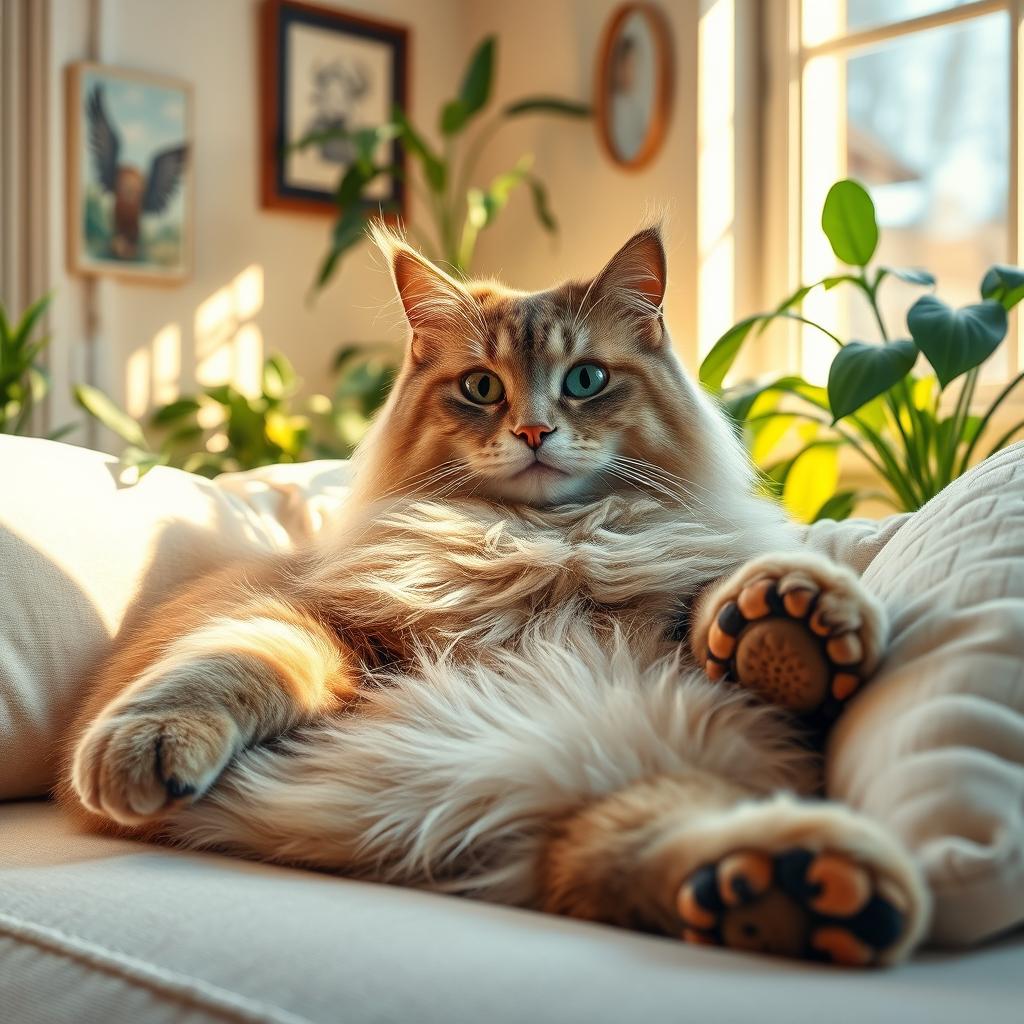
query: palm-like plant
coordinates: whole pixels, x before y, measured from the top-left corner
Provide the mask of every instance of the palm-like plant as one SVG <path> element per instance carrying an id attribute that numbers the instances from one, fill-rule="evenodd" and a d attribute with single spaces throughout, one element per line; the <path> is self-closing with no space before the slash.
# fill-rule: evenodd
<path id="1" fill-rule="evenodd" d="M 36 329 L 52 298 L 48 293 L 33 303 L 16 323 L 10 322 L 4 305 L 0 302 L 0 433 L 23 434 L 28 430 L 33 410 L 49 391 L 49 378 L 39 359 L 51 339 L 47 336 L 35 337 Z"/>
<path id="2" fill-rule="evenodd" d="M 546 96 L 525 97 L 508 104 L 480 126 L 470 142 L 465 133 L 490 106 L 498 42 L 492 35 L 481 42 L 470 59 L 457 96 L 443 105 L 438 116 L 438 129 L 443 141 L 439 152 L 401 109 L 396 107 L 387 123 L 350 131 L 336 129 L 311 133 L 294 144 L 293 149 L 319 145 L 342 138 L 350 142 L 356 156 L 340 181 L 334 197 L 340 209 L 315 285 L 321 289 L 333 276 L 344 254 L 363 240 L 366 212 L 375 207 L 367 189 L 381 177 L 405 174 L 401 165 L 381 162 L 377 155 L 383 143 L 398 140 L 412 159 L 413 171 L 405 180 L 421 198 L 431 226 L 427 232 L 413 225 L 409 232 L 430 258 L 448 265 L 455 273 L 469 272 L 480 233 L 494 222 L 517 187 L 528 188 L 539 223 L 550 233 L 557 229 L 544 185 L 532 170 L 533 157 L 525 153 L 512 168 L 485 184 L 475 182 L 480 158 L 499 130 L 510 121 L 535 113 L 580 119 L 590 117 L 589 105 L 562 98 Z"/>

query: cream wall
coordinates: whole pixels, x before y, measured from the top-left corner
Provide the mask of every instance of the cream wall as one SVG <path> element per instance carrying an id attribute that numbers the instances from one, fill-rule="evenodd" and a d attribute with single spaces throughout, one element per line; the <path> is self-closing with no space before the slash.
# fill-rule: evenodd
<path id="1" fill-rule="evenodd" d="M 242 293 L 244 308 L 252 308 L 255 282 L 263 277 L 261 308 L 245 318 L 243 346 L 252 346 L 259 335 L 265 348 L 285 350 L 311 387 L 326 387 L 331 356 L 342 343 L 401 336 L 386 272 L 365 250 L 354 257 L 311 308 L 303 302 L 326 242 L 331 220 L 259 209 L 257 168 L 257 0 L 103 0 L 99 48 L 101 61 L 187 79 L 194 89 L 195 258 L 192 279 L 179 287 L 158 287 L 102 280 L 97 287 L 96 382 L 120 401 L 136 406 L 175 376 L 190 386 L 200 350 L 233 332 L 231 293 Z M 69 383 L 87 376 L 87 329 L 83 284 L 64 272 L 63 66 L 88 54 L 87 4 L 82 0 L 52 0 L 52 116 L 54 139 L 51 185 L 55 203 L 51 244 L 56 300 L 52 323 L 58 340 L 52 356 L 55 385 L 51 424 L 84 418 L 68 397 Z M 456 30 L 462 4 L 456 0 L 346 0 L 344 7 L 408 25 L 411 31 L 411 106 L 414 115 L 434 111 L 452 88 L 466 50 Z M 126 394 L 126 371 L 133 378 L 132 394 Z M 231 287 L 249 269 L 237 290 Z"/>
<path id="2" fill-rule="evenodd" d="M 55 383 L 51 425 L 83 417 L 68 399 L 70 382 L 90 378 L 137 413 L 153 399 L 166 400 L 178 385 L 189 388 L 205 350 L 242 329 L 242 347 L 286 351 L 311 389 L 327 387 L 331 354 L 345 342 L 401 337 L 403 332 L 385 271 L 366 248 L 354 254 L 312 308 L 303 302 L 329 230 L 329 220 L 260 210 L 257 195 L 257 134 L 256 0 L 102 0 L 99 54 L 102 61 L 180 77 L 193 83 L 195 108 L 195 262 L 193 278 L 181 287 L 165 288 L 101 280 L 96 289 L 94 363 L 90 370 L 88 314 L 83 284 L 64 273 L 63 66 L 88 54 L 88 4 L 81 0 L 52 0 L 51 188 L 55 199 L 50 248 L 57 294 L 52 323 L 57 341 L 52 360 Z M 675 56 L 675 102 L 665 144 L 652 163 L 637 173 L 615 167 L 601 149 L 592 123 L 535 117 L 512 123 L 486 152 L 481 179 L 508 168 L 525 152 L 532 152 L 562 230 L 554 241 L 538 227 L 525 189 L 481 239 L 476 269 L 527 289 L 594 272 L 646 218 L 663 216 L 668 226 L 670 282 L 665 311 L 677 347 L 691 368 L 697 364 L 701 258 L 697 228 L 699 183 L 719 188 L 718 169 L 702 155 L 698 103 L 698 38 L 709 12 L 726 10 L 739 23 L 756 9 L 756 0 L 666 0 L 662 5 L 671 26 Z M 454 93 L 469 51 L 486 33 L 497 33 L 500 49 L 494 107 L 524 94 L 550 93 L 591 100 L 600 34 L 618 0 L 346 0 L 345 7 L 407 24 L 411 31 L 410 107 L 431 134 L 439 105 Z M 724 322 L 751 304 L 733 289 L 712 298 Z M 113 439 L 93 432 L 77 439 L 107 447 Z M 239 294 L 250 314 L 237 321 L 231 310 Z"/>

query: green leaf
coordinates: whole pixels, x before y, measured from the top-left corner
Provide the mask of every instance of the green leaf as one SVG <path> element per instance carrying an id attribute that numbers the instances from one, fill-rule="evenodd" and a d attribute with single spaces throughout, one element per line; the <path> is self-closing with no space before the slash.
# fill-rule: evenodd
<path id="1" fill-rule="evenodd" d="M 399 136 L 410 152 L 421 164 L 426 179 L 432 191 L 439 193 L 444 190 L 447 177 L 447 167 L 412 125 L 403 111 L 397 107 L 393 110 L 393 119 L 399 130 Z"/>
<path id="2" fill-rule="evenodd" d="M 739 322 L 723 334 L 714 345 L 702 362 L 699 371 L 699 381 L 711 392 L 717 394 L 721 391 L 724 379 L 734 363 L 744 343 L 754 326 L 762 319 L 762 315 L 755 315 Z"/>
<path id="3" fill-rule="evenodd" d="M 1005 265 L 995 265 L 985 273 L 980 286 L 980 291 L 983 298 L 999 302 L 1008 311 L 1018 304 L 1024 297 L 1024 269 Z"/>
<path id="4" fill-rule="evenodd" d="M 181 398 L 158 408 L 153 412 L 150 421 L 154 426 L 168 426 L 198 412 L 201 404 L 194 398 Z"/>
<path id="5" fill-rule="evenodd" d="M 504 117 L 515 117 L 535 113 L 544 113 L 579 118 L 589 118 L 593 112 L 591 106 L 585 103 L 555 97 L 539 96 L 525 98 L 510 104 L 504 108 L 503 113 Z"/>
<path id="6" fill-rule="evenodd" d="M 546 230 L 552 233 L 556 233 L 558 229 L 557 222 L 550 208 L 545 187 L 540 180 L 533 176 L 529 176 L 527 180 L 532 196 L 534 211 L 539 221 Z"/>
<path id="7" fill-rule="evenodd" d="M 68 423 L 54 429 L 47 435 L 47 439 L 53 441 L 58 441 L 78 429 L 79 423 Z"/>
<path id="8" fill-rule="evenodd" d="M 817 522 L 823 520 L 834 520 L 839 521 L 847 519 L 852 513 L 857 501 L 857 491 L 840 491 L 828 498 L 814 516 L 811 522 Z"/>
<path id="9" fill-rule="evenodd" d="M 834 492 L 839 476 L 838 450 L 836 443 L 814 443 L 795 460 L 786 476 L 783 488 L 783 502 L 793 516 L 801 522 L 810 522 L 822 506 Z"/>
<path id="10" fill-rule="evenodd" d="M 297 388 L 299 383 L 292 364 L 282 355 L 278 353 L 273 353 L 265 360 L 262 376 L 262 390 L 265 397 L 275 401 L 279 401 L 293 394 Z"/>
<path id="11" fill-rule="evenodd" d="M 851 340 L 837 354 L 831 364 L 827 385 L 829 401 L 834 423 L 855 412 L 872 399 L 886 392 L 909 373 L 917 358 L 917 349 L 912 340 L 899 340 L 887 344 L 877 345 Z"/>
<path id="12" fill-rule="evenodd" d="M 490 36 L 484 39 L 472 56 L 462 81 L 458 98 L 445 105 L 442 112 L 440 127 L 443 134 L 450 136 L 462 130 L 468 121 L 486 105 L 490 97 L 493 78 L 496 37 Z"/>
<path id="13" fill-rule="evenodd" d="M 857 182 L 847 179 L 834 184 L 827 195 L 822 212 L 821 225 L 837 257 L 846 264 L 864 267 L 871 259 L 877 246 L 879 234 L 873 202 L 865 189 Z"/>
<path id="14" fill-rule="evenodd" d="M 357 205 L 350 205 L 344 208 L 333 229 L 331 245 L 321 264 L 314 287 L 317 291 L 322 288 L 332 276 L 342 255 L 363 240 L 365 231 L 365 219 L 362 211 Z"/>
<path id="15" fill-rule="evenodd" d="M 167 456 L 161 453 L 156 453 L 129 445 L 122 454 L 119 461 L 121 482 L 128 485 L 136 484 L 154 467 L 167 464 Z"/>
<path id="16" fill-rule="evenodd" d="M 935 370 L 942 389 L 955 379 L 988 359 L 1005 337 L 1007 329 L 1007 310 L 998 302 L 991 300 L 954 310 L 933 295 L 927 295 L 918 299 L 907 314 L 907 324 L 917 346 Z"/>
<path id="17" fill-rule="evenodd" d="M 142 450 L 150 449 L 140 424 L 114 403 L 104 392 L 90 385 L 79 385 L 74 388 L 74 396 L 79 405 L 109 429 L 131 445 Z"/>
<path id="18" fill-rule="evenodd" d="M 14 350 L 25 344 L 36 324 L 51 302 L 53 293 L 51 292 L 42 296 L 29 306 L 18 323 L 9 331 L 9 342 Z"/>
<path id="19" fill-rule="evenodd" d="M 893 276 L 907 283 L 922 286 L 933 286 L 937 283 L 934 275 L 925 270 L 917 268 L 903 268 L 879 267 L 877 282 L 879 282 L 887 275 Z"/>

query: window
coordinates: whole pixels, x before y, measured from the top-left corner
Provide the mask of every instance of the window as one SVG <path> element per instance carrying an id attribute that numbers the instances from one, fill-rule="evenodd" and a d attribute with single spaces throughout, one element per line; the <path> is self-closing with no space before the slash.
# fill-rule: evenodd
<path id="1" fill-rule="evenodd" d="M 925 267 L 937 275 L 939 296 L 956 306 L 978 300 L 980 276 L 993 263 L 1018 262 L 1016 214 L 1016 33 L 1023 5 L 1017 0 L 784 0 L 769 9 L 786 24 L 765 27 L 776 111 L 769 111 L 767 136 L 776 153 L 777 195 L 768 194 L 768 207 L 780 203 L 787 212 L 769 239 L 769 251 L 789 280 L 766 280 L 766 290 L 777 285 L 780 295 L 800 281 L 816 281 L 836 269 L 835 259 L 820 229 L 820 209 L 831 182 L 847 176 L 862 181 L 873 197 L 882 234 L 876 261 L 893 267 Z M 840 290 L 810 295 L 805 307 L 816 319 L 838 326 L 847 337 L 876 341 L 879 329 L 857 295 Z M 784 359 L 816 382 L 823 382 L 833 353 L 827 341 L 809 331 L 790 337 Z M 879 295 L 890 336 L 906 336 L 905 312 L 921 290 L 889 278 Z M 1004 345 L 985 370 L 990 381 L 1004 380 L 1021 365 L 1016 345 Z"/>

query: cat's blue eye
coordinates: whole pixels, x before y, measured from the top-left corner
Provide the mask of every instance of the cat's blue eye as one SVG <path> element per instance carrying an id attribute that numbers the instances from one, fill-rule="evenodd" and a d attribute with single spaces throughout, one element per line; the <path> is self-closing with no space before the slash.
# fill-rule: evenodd
<path id="1" fill-rule="evenodd" d="M 564 379 L 563 390 L 567 396 L 578 399 L 590 398 L 602 391 L 608 382 L 608 372 L 602 367 L 592 363 L 581 363 L 571 369 Z"/>
<path id="2" fill-rule="evenodd" d="M 504 397 L 504 387 L 501 381 L 495 374 L 485 371 L 475 371 L 465 375 L 461 380 L 461 388 L 464 395 L 471 401 L 477 404 L 484 405 L 494 404 Z"/>

